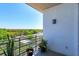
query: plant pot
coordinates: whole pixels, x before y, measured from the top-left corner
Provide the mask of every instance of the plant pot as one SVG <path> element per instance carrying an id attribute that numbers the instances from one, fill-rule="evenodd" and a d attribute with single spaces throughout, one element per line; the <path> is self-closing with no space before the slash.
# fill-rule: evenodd
<path id="1" fill-rule="evenodd" d="M 46 52 L 46 48 L 45 47 L 41 47 L 41 52 Z"/>
<path id="2" fill-rule="evenodd" d="M 27 54 L 27 56 L 32 56 L 33 54 L 33 50 L 34 49 L 30 48 L 26 50 Z"/>

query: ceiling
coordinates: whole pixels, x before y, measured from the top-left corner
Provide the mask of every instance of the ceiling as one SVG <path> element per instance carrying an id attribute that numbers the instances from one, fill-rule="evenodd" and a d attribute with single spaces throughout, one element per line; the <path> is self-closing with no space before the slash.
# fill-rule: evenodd
<path id="1" fill-rule="evenodd" d="M 60 4 L 61 3 L 27 3 L 28 5 L 36 9 L 41 12 L 45 11 L 44 10 L 49 8 Z"/>

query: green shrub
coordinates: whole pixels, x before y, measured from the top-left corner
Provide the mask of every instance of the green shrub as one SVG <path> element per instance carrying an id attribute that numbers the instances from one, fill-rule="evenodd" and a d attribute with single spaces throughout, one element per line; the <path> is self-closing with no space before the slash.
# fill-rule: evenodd
<path id="1" fill-rule="evenodd" d="M 29 39 L 32 39 L 33 37 L 33 35 L 27 35 L 28 40 Z"/>

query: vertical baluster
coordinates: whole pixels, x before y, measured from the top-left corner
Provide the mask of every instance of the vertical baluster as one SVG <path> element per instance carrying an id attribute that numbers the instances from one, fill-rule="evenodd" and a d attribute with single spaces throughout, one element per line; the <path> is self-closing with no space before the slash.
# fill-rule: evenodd
<path id="1" fill-rule="evenodd" d="M 20 42 L 20 37 L 19 40 L 19 57 L 20 55 L 20 45 L 21 47 Z"/>

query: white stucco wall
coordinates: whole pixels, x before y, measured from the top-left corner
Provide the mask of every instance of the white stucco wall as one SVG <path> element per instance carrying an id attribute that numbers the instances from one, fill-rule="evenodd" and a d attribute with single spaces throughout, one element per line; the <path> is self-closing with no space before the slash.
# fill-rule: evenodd
<path id="1" fill-rule="evenodd" d="M 70 3 L 72 4 L 68 4 L 64 3 L 66 4 L 61 4 L 57 6 L 50 8 L 44 11 L 43 20 L 44 35 L 45 39 L 48 40 L 48 48 L 56 52 L 57 52 L 67 55 L 78 55 L 78 4 Z M 56 19 L 57 21 L 57 23 L 56 24 L 52 24 L 52 19 Z"/>
<path id="2" fill-rule="evenodd" d="M 78 50 L 79 50 L 79 3 L 78 6 L 78 13 L 77 11 L 78 15 Z M 79 51 L 78 51 L 78 55 L 79 55 Z"/>

